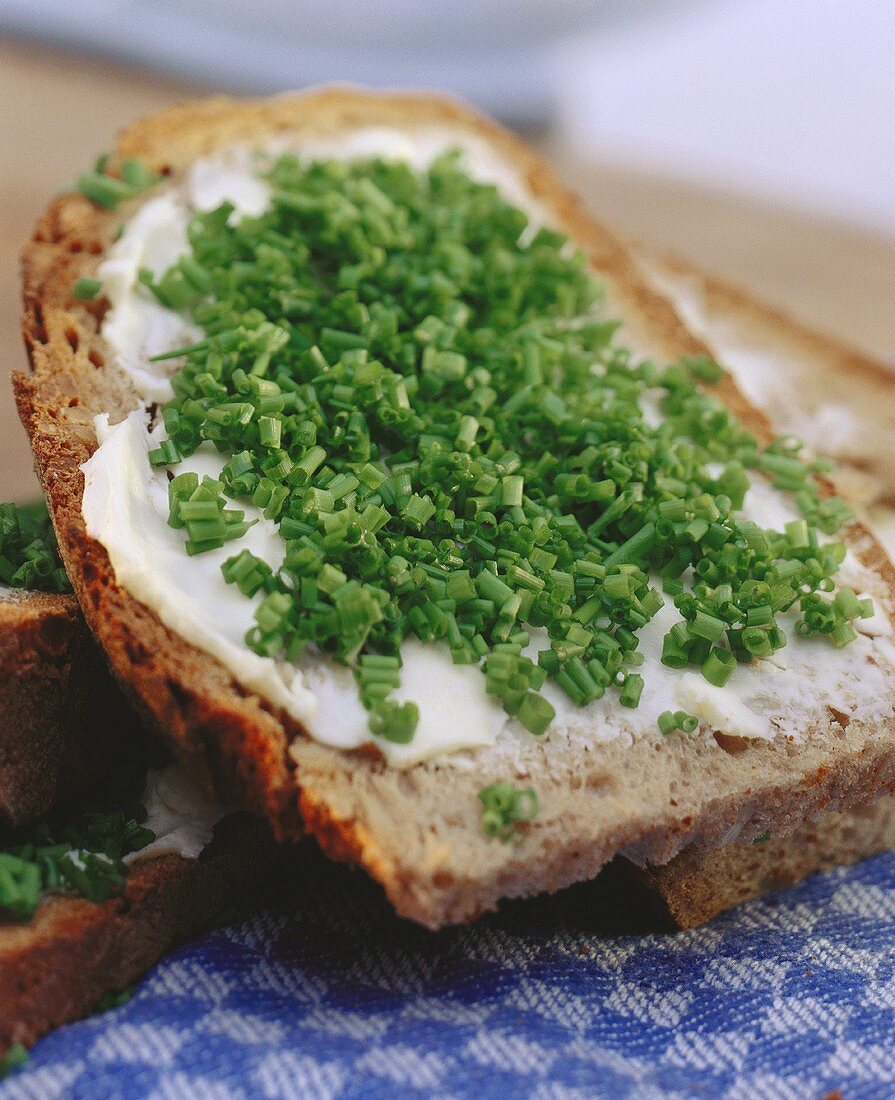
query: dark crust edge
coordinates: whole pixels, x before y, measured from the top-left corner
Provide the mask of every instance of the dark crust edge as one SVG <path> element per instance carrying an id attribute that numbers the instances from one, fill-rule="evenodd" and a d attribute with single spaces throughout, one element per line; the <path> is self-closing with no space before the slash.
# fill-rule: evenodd
<path id="1" fill-rule="evenodd" d="M 104 660 L 85 625 L 72 595 L 23 592 L 0 599 L 0 826 L 18 827 L 81 795 L 91 785 L 118 738 L 135 721 L 124 706 Z"/>

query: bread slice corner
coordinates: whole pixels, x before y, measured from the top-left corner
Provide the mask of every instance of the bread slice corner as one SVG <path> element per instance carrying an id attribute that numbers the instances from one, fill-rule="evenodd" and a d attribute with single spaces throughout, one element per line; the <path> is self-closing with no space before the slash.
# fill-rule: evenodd
<path id="1" fill-rule="evenodd" d="M 834 812 L 801 826 L 786 836 L 763 835 L 750 843 L 734 843 L 710 852 L 684 851 L 668 864 L 638 868 L 628 864 L 620 876 L 622 888 L 635 889 L 642 905 L 660 914 L 663 925 L 685 930 L 703 925 L 723 912 L 769 892 L 785 889 L 815 874 L 850 865 L 895 848 L 895 799 L 886 795 L 872 803 L 845 813 Z"/>

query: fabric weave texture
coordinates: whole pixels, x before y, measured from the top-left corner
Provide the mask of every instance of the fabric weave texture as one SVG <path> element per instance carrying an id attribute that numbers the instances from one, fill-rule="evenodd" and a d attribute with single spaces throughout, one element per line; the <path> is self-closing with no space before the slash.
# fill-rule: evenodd
<path id="1" fill-rule="evenodd" d="M 600 927 L 608 901 L 583 892 L 542 902 L 517 903 L 473 926 L 431 934 L 394 918 L 377 889 L 361 875 L 314 857 L 290 896 L 267 900 L 249 916 L 182 947 L 147 975 L 128 1004 L 55 1032 L 36 1046 L 27 1065 L 0 1085 L 0 1100 L 107 1099 L 200 1100 L 436 1097 L 646 1100 L 699 1097 L 750 1100 L 820 1100 L 837 1088 L 847 1100 L 895 1097 L 895 853 L 825 874 L 788 891 L 767 896 L 690 933 L 612 936 Z"/>

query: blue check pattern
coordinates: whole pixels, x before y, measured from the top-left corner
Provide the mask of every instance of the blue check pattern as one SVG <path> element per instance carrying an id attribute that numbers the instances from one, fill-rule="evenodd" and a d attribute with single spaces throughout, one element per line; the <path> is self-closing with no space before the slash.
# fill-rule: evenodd
<path id="1" fill-rule="evenodd" d="M 895 1097 L 895 853 L 815 878 L 794 889 L 751 903 L 699 930 L 671 935 L 612 936 L 592 930 L 579 910 L 573 919 L 562 906 L 517 905 L 472 927 L 432 935 L 397 920 L 363 875 L 320 862 L 297 897 L 267 903 L 254 914 L 178 950 L 146 977 L 127 1005 L 63 1029 L 38 1043 L 28 1065 L 0 1085 L 0 1100 L 147 1098 L 154 1100 L 218 1100 L 434 1097 L 551 1100 L 709 1098 L 740 1100 L 819 1100 L 837 1088 L 846 1100 Z"/>

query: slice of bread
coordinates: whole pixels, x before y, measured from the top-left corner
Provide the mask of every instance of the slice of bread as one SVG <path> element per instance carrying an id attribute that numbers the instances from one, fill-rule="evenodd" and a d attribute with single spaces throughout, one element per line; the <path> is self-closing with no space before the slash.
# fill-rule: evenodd
<path id="1" fill-rule="evenodd" d="M 6 600 L 19 614 L 4 616 L 4 602 L 0 602 L 0 643 L 11 657 L 5 664 L 0 734 L 18 742 L 18 751 L 8 753 L 2 776 L 3 805 L 11 825 L 45 814 L 61 798 L 67 801 L 81 793 L 89 780 L 101 774 L 111 752 L 110 735 L 118 736 L 126 723 L 132 720 L 105 671 L 97 678 L 80 666 L 102 669 L 103 663 L 71 596 L 22 592 Z M 830 814 L 816 826 L 801 828 L 784 842 L 756 846 L 732 844 L 712 853 L 685 852 L 664 866 L 638 868 L 624 860 L 625 870 L 614 867 L 607 883 L 628 891 L 637 928 L 658 906 L 662 923 L 691 928 L 768 889 L 780 888 L 823 869 L 863 859 L 895 845 L 895 813 L 888 798 L 851 815 Z M 43 908 L 33 943 L 42 942 L 41 952 L 64 951 L 74 937 L 89 955 L 98 928 L 102 943 L 109 934 L 109 919 L 97 920 L 97 907 L 72 899 L 57 898 Z M 189 860 L 153 861 L 151 869 L 157 897 L 170 888 L 161 870 L 173 868 L 173 881 L 182 875 Z M 52 621 L 53 661 L 46 650 L 28 637 Z M 53 991 L 54 1004 L 66 988 L 64 975 Z M 200 904 L 214 912 L 214 897 L 206 895 Z M 60 648 L 61 640 L 75 656 L 68 662 Z M 59 666 L 73 668 L 66 682 L 59 674 Z M 149 867 L 136 873 L 133 881 L 142 883 Z M 124 925 L 119 933 L 127 937 L 135 933 Z M 96 985 L 102 996 L 102 975 L 97 974 Z M 175 921 L 178 913 L 170 911 L 166 920 Z M 64 926 L 64 939 L 55 938 Z M 79 914 L 90 918 L 79 923 Z"/>
<path id="2" fill-rule="evenodd" d="M 52 808 L 78 796 L 102 775 L 112 744 L 134 721 L 111 677 L 105 659 L 83 622 L 75 596 L 6 589 L 0 591 L 0 826 L 16 827 L 46 814 Z"/>
<path id="3" fill-rule="evenodd" d="M 86 535 L 81 514 L 82 464 L 97 447 L 92 418 L 103 411 L 118 419 L 137 405 L 137 396 L 100 336 L 104 302 L 77 303 L 70 288 L 77 277 L 90 276 L 132 206 L 102 211 L 78 194 L 68 194 L 51 204 L 24 255 L 24 333 L 34 373 L 15 379 L 20 414 L 29 432 L 66 564 L 89 625 L 105 648 L 121 684 L 149 722 L 172 742 L 182 761 L 211 775 L 220 796 L 264 813 L 281 837 L 310 829 L 332 855 L 360 862 L 384 887 L 399 912 L 432 927 L 471 918 L 506 896 L 528 895 L 593 876 L 618 852 L 641 861 L 666 862 L 689 843 L 712 849 L 739 836 L 747 841 L 769 830 L 782 836 L 816 814 L 866 802 L 895 786 L 895 721 L 886 700 L 895 689 L 895 669 L 876 663 L 863 671 L 881 679 L 873 716 L 810 706 L 816 683 L 806 674 L 804 727 L 798 740 L 786 734 L 761 742 L 726 736 L 596 740 L 580 737 L 508 738 L 476 754 L 467 770 L 436 760 L 398 771 L 363 753 L 344 754 L 311 740 L 293 720 L 236 682 L 223 666 L 166 628 L 154 613 L 117 585 L 105 550 Z M 532 150 L 488 120 L 442 99 L 332 90 L 250 104 L 220 99 L 185 105 L 144 120 L 120 137 L 113 161 L 137 156 L 175 180 L 201 155 L 239 143 L 340 135 L 363 126 L 440 127 L 483 142 L 515 171 L 530 196 L 581 246 L 607 288 L 609 314 L 623 319 L 627 338 L 641 351 L 665 361 L 709 351 L 686 327 L 668 301 L 646 284 L 634 258 L 612 235 L 588 217 Z M 483 835 L 478 790 L 517 775 L 537 790 L 542 809 L 521 845 L 503 845 Z M 869 587 L 885 611 L 892 612 L 893 569 L 873 537 L 859 524 L 851 524 L 846 537 L 854 555 L 869 571 Z M 769 423 L 728 378 L 715 390 L 759 437 L 770 438 Z"/>
<path id="4" fill-rule="evenodd" d="M 686 851 L 664 866 L 637 867 L 618 861 L 600 886 L 601 892 L 617 888 L 629 892 L 629 905 L 636 906 L 642 921 L 652 911 L 659 927 L 693 928 L 705 923 L 720 913 L 767 892 L 788 887 L 812 875 L 858 862 L 895 847 L 895 799 L 885 796 L 867 806 L 845 814 L 832 812 L 784 837 L 772 836 L 749 843 L 734 843 L 712 852 Z"/>
<path id="5" fill-rule="evenodd" d="M 196 933 L 258 883 L 273 865 L 276 850 L 266 824 L 243 813 L 226 817 L 216 828 L 213 839 L 197 860 L 167 854 L 135 863 L 122 895 L 101 904 L 58 894 L 44 900 L 33 919 L 24 924 L 0 924 L 0 1054 L 14 1043 L 29 1046 L 51 1029 L 81 1017 L 93 1010 L 106 994 L 124 990 L 182 939 Z"/>
<path id="6" fill-rule="evenodd" d="M 6 737 L 0 781 L 0 804 L 10 825 L 19 825 L 50 810 L 59 801 L 71 801 L 102 774 L 111 753 L 111 738 L 120 736 L 134 717 L 127 712 L 71 596 L 15 591 L 0 601 L 0 646 L 4 647 L 3 693 L 0 697 L 0 737 Z M 895 844 L 895 812 L 886 798 L 851 815 L 830 814 L 817 825 L 800 829 L 785 841 L 755 846 L 733 844 L 708 854 L 685 852 L 664 866 L 640 869 L 624 860 L 626 871 L 614 868 L 607 882 L 628 891 L 636 927 L 658 908 L 663 923 L 690 928 L 765 890 L 782 887 L 823 869 L 864 859 Z M 73 938 L 88 955 L 97 936 L 104 945 L 113 926 L 108 915 L 99 920 L 96 907 L 75 899 L 56 898 L 41 911 L 27 959 L 38 958 L 36 944 L 42 942 L 41 957 L 55 950 L 65 954 Z M 150 870 L 156 898 L 173 889 L 190 861 L 169 859 L 138 869 L 126 896 L 142 888 Z M 54 988 L 51 1000 L 56 1005 L 66 989 L 64 974 Z M 206 911 L 215 912 L 215 898 L 207 893 L 200 902 Z M 125 924 L 118 929 L 121 936 L 134 936 L 136 931 Z M 170 923 L 180 919 L 173 907 L 165 917 Z M 95 985 L 103 995 L 103 975 L 97 973 Z M 31 965 L 23 954 L 18 954 L 17 965 Z M 171 885 L 162 872 L 171 867 Z"/>

